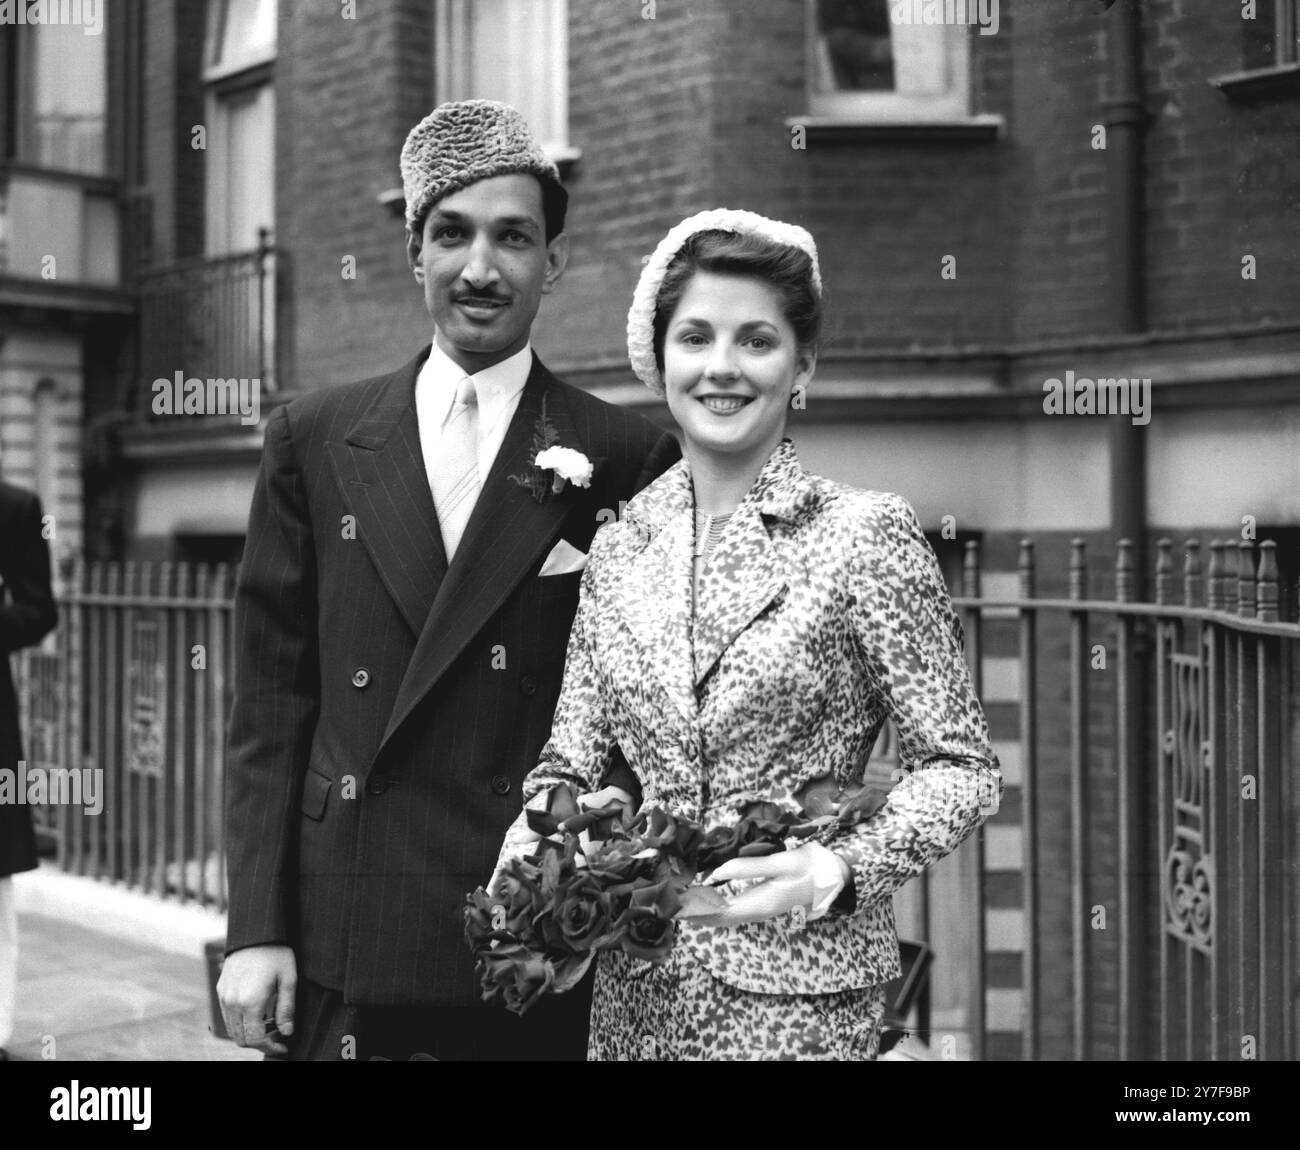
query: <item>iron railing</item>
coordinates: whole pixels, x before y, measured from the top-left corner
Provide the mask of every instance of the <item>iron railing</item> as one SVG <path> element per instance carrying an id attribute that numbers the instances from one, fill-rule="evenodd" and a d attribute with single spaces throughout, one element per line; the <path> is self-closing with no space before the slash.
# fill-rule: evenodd
<path id="1" fill-rule="evenodd" d="M 1297 1055 L 1294 973 L 1300 912 L 1296 807 L 1300 797 L 1300 625 L 1277 621 L 1278 583 L 1273 544 L 1214 545 L 1207 573 L 1196 542 L 1187 543 L 1181 580 L 1175 578 L 1172 543 L 1159 542 L 1152 602 L 1136 602 L 1130 546 L 1119 544 L 1111 598 L 1088 598 L 1101 573 L 1089 571 L 1083 542 L 1073 543 L 1065 598 L 1037 598 L 1034 544 L 1021 544 L 1016 598 L 984 598 L 977 545 L 969 543 L 958 597 L 978 693 L 993 650 L 1011 651 L 1021 693 L 1013 714 L 989 712 L 1017 748 L 1018 772 L 985 830 L 899 895 L 899 931 L 934 947 L 934 1023 L 928 1039 L 958 1057 L 1044 1059 L 1294 1059 Z M 222 819 L 224 724 L 232 690 L 233 571 L 225 567 L 97 565 L 77 568 L 61 597 L 61 626 L 45 647 L 23 653 L 18 673 L 31 765 L 102 769 L 106 802 L 100 816 L 67 805 L 42 811 L 41 823 L 56 839 L 59 866 L 176 900 L 225 907 Z M 1018 861 L 1010 871 L 985 866 L 986 831 L 1019 835 Z M 1019 1020 L 991 1027 L 987 1006 L 1009 983 L 1019 1002 Z M 1019 945 L 985 934 L 986 915 L 1019 913 Z M 896 752 L 886 737 L 871 764 L 872 776 L 888 783 Z"/>
<path id="2" fill-rule="evenodd" d="M 257 379 L 263 395 L 275 390 L 275 252 L 266 229 L 261 229 L 258 249 L 214 257 L 194 258 L 144 272 L 140 282 L 140 353 L 142 388 L 136 410 L 138 420 L 148 421 L 167 417 L 152 408 L 153 384 L 158 379 L 173 381 L 179 372 L 183 379 Z"/>
<path id="3" fill-rule="evenodd" d="M 68 872 L 122 883 L 146 893 L 224 909 L 225 893 L 222 801 L 225 734 L 232 684 L 233 573 L 227 566 L 77 564 L 60 596 L 60 626 L 44 645 L 20 655 L 20 709 L 28 768 L 97 771 L 103 810 L 94 815 L 81 803 L 35 807 L 38 829 L 54 840 L 57 864 Z"/>
<path id="4" fill-rule="evenodd" d="M 1213 544 L 1207 573 L 1196 540 L 1186 543 L 1181 579 L 1175 578 L 1172 541 L 1159 541 L 1153 602 L 1135 602 L 1131 545 L 1121 541 L 1112 573 L 1114 599 L 1087 598 L 1090 575 L 1084 541 L 1073 541 L 1066 598 L 1037 598 L 1034 543 L 1021 543 L 1017 598 L 982 597 L 978 544 L 968 543 L 961 592 L 956 598 L 978 693 L 993 631 L 1018 664 L 1017 778 L 986 828 L 900 896 L 900 928 L 944 951 L 956 944 L 957 1009 L 935 1023 L 930 1042 L 956 1038 L 957 1057 L 986 1058 L 992 1036 L 986 1015 L 993 967 L 1018 969 L 1019 1027 L 1011 1037 L 1021 1059 L 1196 1060 L 1293 1059 L 1297 1057 L 1295 956 L 1300 915 L 1300 844 L 1295 813 L 1300 796 L 1300 625 L 1278 621 L 1278 570 L 1273 543 Z M 985 947 L 984 930 L 997 877 L 985 865 L 986 832 L 996 826 L 1019 833 L 1018 893 L 1021 944 L 1003 952 Z M 963 907 L 957 928 L 934 907 Z M 996 1057 L 1014 1057 L 1006 1040 Z"/>

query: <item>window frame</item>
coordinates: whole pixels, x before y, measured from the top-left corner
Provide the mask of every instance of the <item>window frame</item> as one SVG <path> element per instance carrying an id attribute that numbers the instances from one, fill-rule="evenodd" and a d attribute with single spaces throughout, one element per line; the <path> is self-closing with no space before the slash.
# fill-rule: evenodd
<path id="1" fill-rule="evenodd" d="M 810 121 L 823 124 L 902 125 L 925 123 L 963 123 L 971 120 L 971 29 L 968 25 L 950 24 L 917 25 L 944 39 L 943 54 L 951 77 L 946 92 L 936 95 L 917 95 L 884 90 L 828 93 L 816 91 L 818 23 L 818 0 L 805 0 L 805 99 Z"/>

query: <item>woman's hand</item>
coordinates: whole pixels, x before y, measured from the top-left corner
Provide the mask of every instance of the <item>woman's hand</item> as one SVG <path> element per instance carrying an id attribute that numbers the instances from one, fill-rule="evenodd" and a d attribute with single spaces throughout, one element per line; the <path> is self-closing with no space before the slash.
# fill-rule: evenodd
<path id="1" fill-rule="evenodd" d="M 812 921 L 821 918 L 846 884 L 852 881 L 852 872 L 844 859 L 817 843 L 810 842 L 793 849 L 755 858 L 736 858 L 715 869 L 706 880 L 712 885 L 739 880 L 766 880 L 727 899 L 725 907 L 714 914 L 689 916 L 689 921 L 709 926 L 729 926 L 790 916 L 797 921 Z"/>

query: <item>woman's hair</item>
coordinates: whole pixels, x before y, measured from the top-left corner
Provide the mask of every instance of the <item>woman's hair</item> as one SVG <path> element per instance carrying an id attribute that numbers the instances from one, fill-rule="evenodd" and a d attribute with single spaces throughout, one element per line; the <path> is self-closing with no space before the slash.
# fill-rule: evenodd
<path id="1" fill-rule="evenodd" d="M 663 372 L 663 350 L 667 327 L 696 271 L 758 278 L 774 289 L 780 298 L 784 315 L 794 331 L 800 350 L 816 350 L 822 323 L 822 302 L 812 280 L 813 263 L 809 255 L 799 248 L 775 242 L 762 236 L 708 229 L 691 235 L 669 265 L 657 295 L 653 328 L 655 356 L 661 376 Z"/>

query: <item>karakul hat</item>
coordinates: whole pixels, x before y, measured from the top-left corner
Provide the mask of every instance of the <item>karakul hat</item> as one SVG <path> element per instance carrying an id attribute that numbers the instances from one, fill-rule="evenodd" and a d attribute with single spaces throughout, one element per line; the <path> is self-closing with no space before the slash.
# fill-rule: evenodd
<path id="1" fill-rule="evenodd" d="M 665 386 L 656 361 L 654 346 L 654 321 L 657 297 L 670 264 L 691 237 L 700 232 L 717 230 L 727 232 L 760 236 L 776 243 L 799 248 L 808 254 L 812 263 L 811 277 L 814 289 L 820 296 L 822 287 L 816 244 L 810 233 L 803 227 L 767 218 L 749 211 L 725 209 L 711 209 L 685 219 L 670 230 L 646 262 L 639 279 L 628 315 L 627 332 L 628 353 L 632 368 L 637 377 L 659 396 L 664 394 Z"/>
<path id="2" fill-rule="evenodd" d="M 410 131 L 400 154 L 407 226 L 414 231 L 432 204 L 443 197 L 481 180 L 506 174 L 525 173 L 560 183 L 559 171 L 534 138 L 520 112 L 507 104 L 488 100 L 468 100 L 441 104 Z"/>

